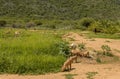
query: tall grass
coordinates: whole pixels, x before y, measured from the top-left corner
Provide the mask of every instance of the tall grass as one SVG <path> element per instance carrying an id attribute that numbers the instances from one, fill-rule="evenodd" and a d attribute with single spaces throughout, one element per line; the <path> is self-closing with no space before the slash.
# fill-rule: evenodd
<path id="1" fill-rule="evenodd" d="M 31 32 L 23 30 L 19 30 L 21 31 L 21 34 L 17 37 L 15 37 L 13 33 L 12 33 L 10 37 L 5 37 L 0 37 L 0 72 L 3 73 L 9 73 L 26 74 L 41 74 L 51 72 L 55 72 L 59 71 L 59 70 L 61 66 L 65 60 L 65 57 L 61 55 L 59 55 L 59 48 L 56 44 L 63 41 L 59 38 L 59 36 L 53 34 L 48 32 L 42 31 L 44 32 Z M 1 34 L 3 36 L 3 34 L 6 35 L 2 31 Z M 3 31 L 5 30 L 0 30 Z M 14 29 L 13 32 L 15 31 Z"/>

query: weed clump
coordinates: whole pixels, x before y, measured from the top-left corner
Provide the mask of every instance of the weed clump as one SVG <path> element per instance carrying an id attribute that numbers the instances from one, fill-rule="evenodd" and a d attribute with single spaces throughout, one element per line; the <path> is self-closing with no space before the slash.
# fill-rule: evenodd
<path id="1" fill-rule="evenodd" d="M 86 43 L 80 43 L 78 46 L 81 51 L 86 49 L 85 44 Z"/>
<path id="2" fill-rule="evenodd" d="M 65 42 L 61 42 L 60 44 L 59 42 L 59 54 L 66 56 L 64 57 L 69 57 L 70 56 L 70 52 L 69 43 Z"/>
<path id="3" fill-rule="evenodd" d="M 103 54 L 107 56 L 113 57 L 114 56 L 111 52 L 111 48 L 107 45 L 102 45 L 101 47 L 103 51 Z"/>

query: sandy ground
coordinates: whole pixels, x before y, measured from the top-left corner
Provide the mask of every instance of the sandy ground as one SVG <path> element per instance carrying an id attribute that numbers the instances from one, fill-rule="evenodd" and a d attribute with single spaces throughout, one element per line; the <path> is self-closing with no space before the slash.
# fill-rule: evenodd
<path id="1" fill-rule="evenodd" d="M 92 72 L 97 72 L 97 74 L 93 76 L 93 79 L 120 79 L 120 62 L 118 61 L 119 62 L 114 62 L 107 64 L 103 64 L 89 63 L 91 62 L 87 63 L 74 63 L 73 62 L 72 67 L 74 69 L 69 72 L 62 72 L 53 74 L 39 75 L 12 75 L 8 74 L 0 75 L 0 79 L 66 79 L 64 75 L 65 74 L 75 74 L 77 75 L 72 77 L 75 79 L 89 79 L 91 78 L 86 78 L 89 76 L 85 73 Z M 99 38 L 91 39 L 86 39 L 86 37 L 78 34 L 76 33 L 72 33 L 71 31 L 71 33 L 64 35 L 63 38 L 65 40 L 69 40 L 69 38 L 75 39 L 69 42 L 72 43 L 82 43 L 82 42 L 86 44 L 87 47 L 91 47 L 95 49 L 99 50 L 101 49 L 101 45 L 105 44 L 110 46 L 114 52 L 115 55 L 120 56 L 120 52 L 114 51 L 114 49 L 120 50 L 120 40 L 106 39 Z"/>

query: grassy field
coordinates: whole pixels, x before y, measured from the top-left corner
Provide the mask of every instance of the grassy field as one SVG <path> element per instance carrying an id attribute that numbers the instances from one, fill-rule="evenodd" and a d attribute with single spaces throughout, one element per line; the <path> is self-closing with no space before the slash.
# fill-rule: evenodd
<path id="1" fill-rule="evenodd" d="M 71 32 L 82 33 L 82 31 L 78 30 L 28 30 L 24 29 L 6 28 L 1 28 L 0 31 L 0 71 L 1 75 L 3 73 L 22 74 L 42 74 L 54 72 L 59 72 L 61 67 L 66 59 L 66 57 L 65 56 L 60 54 L 61 48 L 60 49 L 60 44 L 64 43 L 64 42 L 61 38 L 62 35 L 66 33 Z M 120 39 L 119 34 L 106 34 L 100 33 L 96 34 L 91 32 L 86 31 L 89 33 L 85 33 L 87 37 L 92 38 L 96 38 L 94 37 L 101 38 L 105 38 Z M 19 32 L 19 34 L 17 35 L 15 35 L 15 32 Z"/>
<path id="2" fill-rule="evenodd" d="M 65 57 L 61 55 L 59 55 L 59 48 L 58 44 L 61 42 L 63 42 L 60 37 L 60 35 L 56 35 L 52 34 L 55 32 L 51 31 L 40 31 L 32 32 L 28 30 L 18 29 L 6 28 L 8 29 L 0 29 L 0 73 L 9 73 L 26 74 L 26 73 L 33 74 L 42 74 L 50 72 L 58 72 L 61 67 L 61 66 L 65 60 Z M 19 31 L 20 33 L 19 35 L 15 36 L 14 32 L 16 31 Z"/>

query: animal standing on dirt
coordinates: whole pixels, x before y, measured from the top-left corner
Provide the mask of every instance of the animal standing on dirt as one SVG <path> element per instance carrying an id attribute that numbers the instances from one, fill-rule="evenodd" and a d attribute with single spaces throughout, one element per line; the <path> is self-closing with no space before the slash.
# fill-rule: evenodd
<path id="1" fill-rule="evenodd" d="M 97 52 L 95 51 L 88 51 L 89 55 L 90 58 L 95 59 L 96 59 L 97 55 Z"/>
<path id="2" fill-rule="evenodd" d="M 73 61 L 77 59 L 77 56 L 73 56 L 69 58 L 68 58 L 62 67 L 61 71 L 63 72 L 63 71 L 67 70 L 71 70 L 71 65 L 73 62 Z"/>
<path id="3" fill-rule="evenodd" d="M 72 43 L 70 46 L 71 52 L 70 50 L 71 55 L 75 55 L 79 56 L 80 55 L 80 51 L 77 47 L 77 45 Z"/>
<path id="4" fill-rule="evenodd" d="M 85 57 L 89 57 L 89 51 L 86 50 L 82 52 L 82 56 Z"/>
<path id="5" fill-rule="evenodd" d="M 71 56 L 75 56 L 75 54 L 78 58 L 78 56 L 82 57 L 87 56 L 85 55 L 89 53 L 85 52 L 84 52 L 80 50 L 77 46 L 78 45 L 72 44 L 71 43 L 71 48 L 70 46 L 71 50 L 70 53 L 71 51 Z M 76 61 L 77 63 L 77 58 Z"/>
<path id="6" fill-rule="evenodd" d="M 70 50 L 71 56 L 79 56 L 79 52 L 80 52 L 77 48 L 76 50 L 77 46 L 77 45 L 72 43 L 70 46 L 71 52 Z M 77 62 L 77 57 L 75 61 Z"/>

